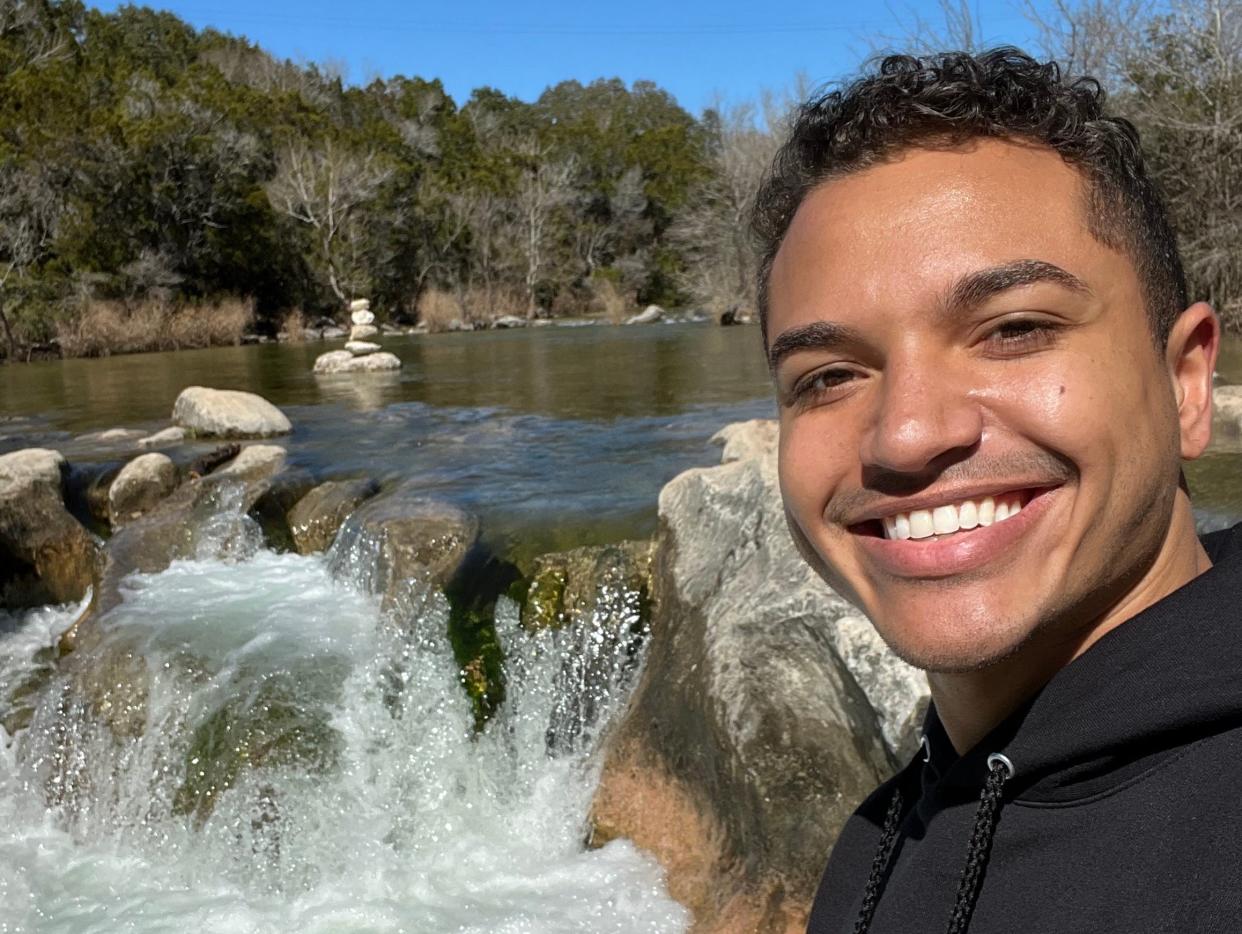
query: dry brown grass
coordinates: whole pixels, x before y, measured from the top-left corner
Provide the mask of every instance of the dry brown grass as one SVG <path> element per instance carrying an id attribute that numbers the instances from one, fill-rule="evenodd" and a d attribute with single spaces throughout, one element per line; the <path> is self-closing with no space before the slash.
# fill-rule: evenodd
<path id="1" fill-rule="evenodd" d="M 501 289 L 488 290 L 481 288 L 468 289 L 459 296 L 453 292 L 432 288 L 427 290 L 420 296 L 417 307 L 419 321 L 427 326 L 428 330 L 434 333 L 452 330 L 453 321 L 476 327 L 488 327 L 497 318 L 507 315 L 525 317 L 526 309 L 525 299 L 515 290 Z"/>
<path id="2" fill-rule="evenodd" d="M 610 279 L 596 278 L 590 281 L 591 295 L 590 312 L 600 314 L 613 324 L 620 324 L 634 312 L 633 303 L 628 300 Z"/>
<path id="3" fill-rule="evenodd" d="M 284 335 L 285 340 L 292 343 L 301 343 L 307 338 L 306 318 L 303 312 L 299 307 L 291 310 L 284 315 L 280 329 L 280 333 Z"/>
<path id="4" fill-rule="evenodd" d="M 56 333 L 64 356 L 106 356 L 114 354 L 238 344 L 254 320 L 254 301 L 231 298 L 215 302 L 175 307 L 161 300 L 152 299 L 130 304 L 112 301 L 88 301 L 76 317 L 58 324 Z"/>

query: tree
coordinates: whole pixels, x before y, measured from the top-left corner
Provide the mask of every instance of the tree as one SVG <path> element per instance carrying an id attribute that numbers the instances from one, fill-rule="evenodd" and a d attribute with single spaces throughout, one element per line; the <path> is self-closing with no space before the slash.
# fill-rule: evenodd
<path id="1" fill-rule="evenodd" d="M 329 140 L 315 147 L 303 142 L 290 143 L 285 149 L 275 175 L 267 187 L 268 196 L 276 209 L 311 228 L 330 287 L 339 300 L 346 301 L 364 285 L 360 254 L 363 237 L 361 214 L 392 172 L 373 151 L 358 153 Z"/>

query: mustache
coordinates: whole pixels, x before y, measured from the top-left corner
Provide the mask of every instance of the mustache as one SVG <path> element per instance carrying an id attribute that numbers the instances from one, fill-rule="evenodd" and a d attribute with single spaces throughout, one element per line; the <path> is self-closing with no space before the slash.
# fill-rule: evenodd
<path id="1" fill-rule="evenodd" d="M 861 487 L 854 489 L 844 490 L 833 496 L 823 514 L 827 520 L 844 524 L 863 514 L 884 508 L 892 499 L 911 496 L 937 486 L 958 487 L 1015 481 L 1027 487 L 1060 485 L 1074 478 L 1077 472 L 1070 461 L 1050 451 L 1037 450 L 993 455 L 973 455 L 938 469 L 933 468 L 915 473 L 898 471 L 877 467 L 863 467 Z"/>

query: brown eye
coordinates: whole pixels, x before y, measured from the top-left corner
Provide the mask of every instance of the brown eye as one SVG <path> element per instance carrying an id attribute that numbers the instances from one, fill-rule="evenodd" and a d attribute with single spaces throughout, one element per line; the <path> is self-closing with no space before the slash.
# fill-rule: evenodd
<path id="1" fill-rule="evenodd" d="M 990 333 L 985 340 L 992 348 L 1006 354 L 1038 349 L 1048 346 L 1056 336 L 1057 326 L 1049 322 L 1035 319 L 1018 319 L 1003 322 Z"/>
<path id="2" fill-rule="evenodd" d="M 855 375 L 851 370 L 840 368 L 830 368 L 813 372 L 796 383 L 789 395 L 789 403 L 801 406 L 812 405 L 830 398 L 839 392 L 841 387 L 853 380 Z"/>

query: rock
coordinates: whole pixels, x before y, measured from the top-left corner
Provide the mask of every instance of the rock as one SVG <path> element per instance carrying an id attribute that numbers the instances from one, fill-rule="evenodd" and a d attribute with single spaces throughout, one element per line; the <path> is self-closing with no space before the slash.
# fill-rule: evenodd
<path id="1" fill-rule="evenodd" d="M 327 481 L 313 488 L 297 502 L 289 513 L 288 519 L 295 550 L 301 554 L 324 551 L 330 546 L 342 524 L 361 504 L 378 492 L 378 486 L 372 479 Z"/>
<path id="2" fill-rule="evenodd" d="M 335 325 L 329 325 L 321 330 L 321 338 L 325 340 L 335 340 L 347 337 L 347 333 L 345 329 Z"/>
<path id="3" fill-rule="evenodd" d="M 349 340 L 345 345 L 345 350 L 356 356 L 362 356 L 380 351 L 380 345 L 372 342 Z"/>
<path id="4" fill-rule="evenodd" d="M 297 503 L 316 486 L 316 481 L 310 473 L 302 469 L 284 469 L 266 481 L 266 487 L 248 511 L 248 516 L 259 524 L 265 544 L 269 549 L 280 552 L 295 551 L 296 547 L 290 522 L 290 514 Z"/>
<path id="5" fill-rule="evenodd" d="M 232 390 L 221 390 L 193 385 L 183 390 L 176 400 L 172 415 L 173 422 L 197 436 L 208 437 L 261 437 L 290 433 L 292 427 L 287 417 L 277 407 L 256 394 Z"/>
<path id="6" fill-rule="evenodd" d="M 665 314 L 664 310 L 658 305 L 649 305 L 644 311 L 626 319 L 625 324 L 630 325 L 654 323 L 662 319 Z"/>
<path id="7" fill-rule="evenodd" d="M 357 312 L 365 312 L 370 310 L 370 303 L 369 299 L 363 298 L 351 300 L 349 307 L 351 314 Z"/>
<path id="8" fill-rule="evenodd" d="M 398 370 L 402 365 L 401 360 L 390 352 L 379 352 L 356 357 L 347 350 L 329 352 L 321 355 L 317 358 L 313 367 L 313 372 L 321 375 L 365 371 Z"/>
<path id="9" fill-rule="evenodd" d="M 376 316 L 369 310 L 363 309 L 351 312 L 351 323 L 356 326 L 368 326 L 373 325 Z"/>
<path id="10" fill-rule="evenodd" d="M 108 444 L 117 444 L 135 441 L 143 436 L 144 432 L 134 429 L 114 428 L 108 430 L 93 432 L 82 435 L 76 439 L 80 442 Z"/>
<path id="11" fill-rule="evenodd" d="M 527 325 L 526 319 L 513 315 L 503 315 L 493 320 L 492 327 L 496 329 L 502 329 L 521 328 Z"/>
<path id="12" fill-rule="evenodd" d="M 372 325 L 354 325 L 351 329 L 349 336 L 349 342 L 362 342 L 379 335 L 379 329 Z"/>
<path id="13" fill-rule="evenodd" d="M 568 629 L 560 644 L 566 648 L 554 687 L 555 701 L 545 736 L 549 749 L 567 753 L 591 735 L 599 720 L 600 706 L 633 673 L 640 646 L 649 633 L 652 542 L 644 541 L 587 547 L 542 556 L 536 560 L 520 615 L 523 628 L 535 632 L 551 629 Z"/>
<path id="14" fill-rule="evenodd" d="M 65 507 L 64 494 L 68 466 L 62 454 L 52 450 L 31 448 L 0 456 L 0 606 L 21 607 L 80 600 L 92 584 L 98 568 L 99 552 L 95 540 Z"/>
<path id="15" fill-rule="evenodd" d="M 479 520 L 451 504 L 427 498 L 411 488 L 402 488 L 384 496 L 371 499 L 359 507 L 348 519 L 338 534 L 329 556 L 333 568 L 364 589 L 382 596 L 385 609 L 395 609 L 408 594 L 411 587 L 429 586 L 443 589 L 462 568 L 479 535 Z"/>
<path id="16" fill-rule="evenodd" d="M 718 321 L 721 326 L 730 326 L 750 324 L 752 320 L 750 316 L 738 306 L 734 305 L 719 315 Z M 697 315 L 695 320 L 698 320 Z"/>
<path id="17" fill-rule="evenodd" d="M 379 326 L 382 336 L 399 336 L 408 333 L 413 333 L 414 329 L 404 330 L 400 327 L 389 324 L 383 324 Z"/>
<path id="18" fill-rule="evenodd" d="M 911 712 L 926 693 L 925 678 L 896 660 L 854 609 L 833 593 L 800 557 L 787 528 L 776 475 L 776 428 L 772 422 L 756 421 L 722 430 L 724 465 L 687 471 L 666 485 L 660 496 L 651 635 L 645 667 L 629 706 L 606 743 L 601 781 L 592 808 L 594 843 L 623 835 L 653 853 L 665 867 L 670 893 L 696 914 L 696 931 L 790 930 L 803 928 L 825 855 L 852 809 L 893 769 Z"/>
<path id="19" fill-rule="evenodd" d="M 170 446 L 182 443 L 186 437 L 186 430 L 178 426 L 173 426 L 142 438 L 137 442 L 140 447 L 161 447 Z"/>
<path id="20" fill-rule="evenodd" d="M 147 511 L 173 491 L 178 484 L 178 474 L 176 466 L 168 456 L 160 453 L 148 453 L 136 457 L 124 466 L 110 486 L 108 496 L 110 517 L 114 526 L 132 520 Z"/>
<path id="21" fill-rule="evenodd" d="M 212 473 L 213 478 L 229 477 L 236 478 L 250 484 L 260 483 L 273 477 L 283 469 L 287 454 L 286 450 L 280 446 L 256 444 L 244 447 L 234 458 Z"/>

